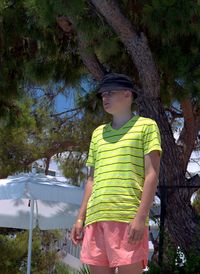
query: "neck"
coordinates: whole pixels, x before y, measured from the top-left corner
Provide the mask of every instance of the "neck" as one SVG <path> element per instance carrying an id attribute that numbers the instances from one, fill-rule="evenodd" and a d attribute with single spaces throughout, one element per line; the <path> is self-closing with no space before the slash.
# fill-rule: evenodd
<path id="1" fill-rule="evenodd" d="M 133 115 L 131 111 L 131 109 L 129 112 L 125 111 L 127 112 L 115 114 L 113 115 L 112 126 L 115 129 L 117 129 L 124 125 L 125 123 L 133 117 Z"/>

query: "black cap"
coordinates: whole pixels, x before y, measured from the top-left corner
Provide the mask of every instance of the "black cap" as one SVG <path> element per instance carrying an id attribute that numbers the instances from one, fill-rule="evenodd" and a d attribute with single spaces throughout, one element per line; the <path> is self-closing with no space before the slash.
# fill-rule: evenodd
<path id="1" fill-rule="evenodd" d="M 134 98 L 138 98 L 137 97 L 136 89 L 130 77 L 127 76 L 123 74 L 113 73 L 109 73 L 104 76 L 99 85 L 98 91 L 97 93 L 97 97 L 101 97 L 101 93 L 108 91 L 112 91 L 129 90 L 133 92 Z"/>

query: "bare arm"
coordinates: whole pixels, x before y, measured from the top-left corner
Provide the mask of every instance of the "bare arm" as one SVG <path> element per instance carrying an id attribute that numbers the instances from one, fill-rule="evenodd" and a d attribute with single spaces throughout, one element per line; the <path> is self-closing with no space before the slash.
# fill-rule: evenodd
<path id="1" fill-rule="evenodd" d="M 87 182 L 85 187 L 84 196 L 82 201 L 81 206 L 79 210 L 79 213 L 77 217 L 77 220 L 83 220 L 84 223 L 86 212 L 87 204 L 92 192 L 93 180 L 94 173 L 94 169 L 95 168 L 91 167 L 89 168 L 88 169 L 88 175 Z"/>
<path id="2" fill-rule="evenodd" d="M 158 182 L 159 171 L 160 165 L 160 155 L 159 151 L 153 151 L 146 155 L 145 156 L 145 179 L 144 184 L 141 201 L 140 206 L 137 213 L 137 217 L 138 217 L 145 222 L 146 219 L 149 213 L 155 194 Z"/>
<path id="3" fill-rule="evenodd" d="M 71 239 L 73 243 L 77 245 L 78 244 L 82 242 L 83 236 L 83 226 L 86 214 L 87 204 L 92 192 L 93 181 L 94 173 L 94 168 L 90 167 L 92 168 L 88 168 L 88 177 L 87 182 L 86 184 L 83 198 L 79 211 L 75 224 L 73 226 L 71 233 Z"/>
<path id="4" fill-rule="evenodd" d="M 131 223 L 130 222 L 129 231 L 129 242 L 135 242 L 141 240 L 143 236 L 145 227 L 145 223 L 146 219 L 149 214 L 150 209 L 152 205 L 153 199 L 154 198 L 158 182 L 159 171 L 160 165 L 160 152 L 158 151 L 153 151 L 146 155 L 145 156 L 145 179 L 144 184 L 141 201 L 138 211 L 135 217 Z"/>

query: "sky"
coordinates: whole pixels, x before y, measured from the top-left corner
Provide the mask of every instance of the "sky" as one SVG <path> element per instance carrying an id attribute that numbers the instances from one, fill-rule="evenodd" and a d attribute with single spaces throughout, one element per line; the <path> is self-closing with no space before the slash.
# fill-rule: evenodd
<path id="1" fill-rule="evenodd" d="M 55 107 L 57 112 L 62 112 L 71 109 L 73 109 L 75 106 L 74 102 L 75 98 L 75 93 L 77 92 L 76 88 L 68 88 L 64 91 L 67 95 L 68 96 L 64 96 L 64 95 L 60 93 L 56 98 L 55 103 Z M 85 94 L 89 92 L 93 83 L 91 79 L 83 78 L 80 83 L 79 92 L 84 95 Z"/>
<path id="2" fill-rule="evenodd" d="M 56 112 L 59 112 L 57 113 L 61 112 L 74 108 L 74 105 L 73 98 L 68 98 L 62 94 L 60 94 L 56 97 L 55 104 Z"/>
<path id="3" fill-rule="evenodd" d="M 55 107 L 57 111 L 57 112 L 61 112 L 71 108 L 72 106 L 73 108 L 73 102 L 72 102 L 65 97 L 64 95 L 60 94 L 56 97 L 55 103 Z"/>

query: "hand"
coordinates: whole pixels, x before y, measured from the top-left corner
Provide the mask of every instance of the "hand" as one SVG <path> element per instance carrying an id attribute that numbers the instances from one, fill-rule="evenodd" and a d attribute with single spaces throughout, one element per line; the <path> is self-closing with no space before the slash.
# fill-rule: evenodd
<path id="1" fill-rule="evenodd" d="M 78 220 L 77 220 L 75 224 L 73 225 L 70 236 L 72 241 L 75 245 L 80 244 L 82 243 L 83 237 L 83 219 L 82 221 Z"/>
<path id="2" fill-rule="evenodd" d="M 129 225 L 128 234 L 128 242 L 131 243 L 136 243 L 142 240 L 144 234 L 145 228 L 145 220 L 136 216 L 131 222 Z"/>

